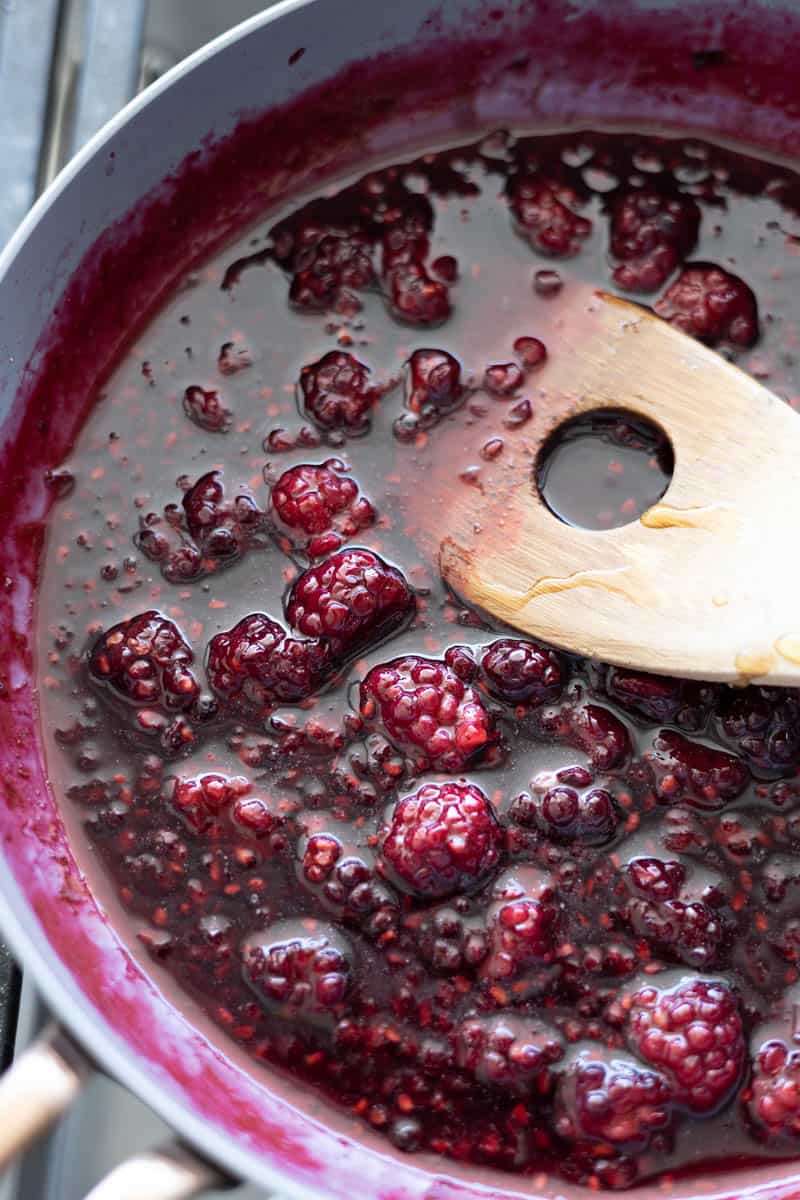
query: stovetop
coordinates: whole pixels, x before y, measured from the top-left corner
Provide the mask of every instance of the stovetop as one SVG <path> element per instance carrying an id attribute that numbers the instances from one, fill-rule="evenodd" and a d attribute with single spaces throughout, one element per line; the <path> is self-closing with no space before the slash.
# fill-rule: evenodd
<path id="1" fill-rule="evenodd" d="M 198 47 L 240 21 L 270 6 L 251 0 L 64 0 L 0 0 L 0 245 L 7 240 L 39 192 L 78 149 L 137 92 Z M 97 1076 L 53 1133 L 0 1180 L 0 1200 L 82 1200 L 95 1184 L 127 1156 L 166 1141 L 170 1131 L 151 1111 L 111 1080 Z M 0 944 L 0 1067 L 32 1041 L 48 1017 L 29 980 L 22 978 L 6 950 Z M 265 1200 L 265 1193 L 248 1186 L 224 1193 L 225 1200 Z M 208 1193 L 208 1200 L 223 1200 L 223 1193 Z"/>

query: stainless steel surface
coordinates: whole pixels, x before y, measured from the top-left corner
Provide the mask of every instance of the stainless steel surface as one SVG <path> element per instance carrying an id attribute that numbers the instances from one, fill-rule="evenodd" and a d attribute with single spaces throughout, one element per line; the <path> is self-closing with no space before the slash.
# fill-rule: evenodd
<path id="1" fill-rule="evenodd" d="M 239 22 L 271 6 L 253 0 L 126 0 L 0 0 L 0 245 L 7 240 L 39 192 L 83 144 L 135 94 L 196 49 Z"/>
<path id="2" fill-rule="evenodd" d="M 0 246 L 5 242 L 27 211 L 35 197 L 39 151 L 47 103 L 51 56 L 58 15 L 58 0 L 4 0 L 0 5 L 0 155 Z"/>
<path id="3" fill-rule="evenodd" d="M 188 1151 L 179 1140 L 173 1138 L 157 1147 L 129 1156 L 109 1173 L 86 1195 L 85 1200 L 202 1200 L 214 1188 L 231 1189 L 233 1185 L 220 1170 Z"/>
<path id="4" fill-rule="evenodd" d="M 203 0 L 150 0 L 146 7 L 143 35 L 143 46 L 162 50 L 173 56 L 177 62 L 195 49 L 247 18 L 270 7 L 270 0 Z"/>
<path id="5" fill-rule="evenodd" d="M 78 1101 L 54 1131 L 0 1180 L 0 1200 L 82 1200 L 96 1183 L 127 1157 L 160 1145 L 169 1138 L 171 1132 L 166 1125 L 128 1091 L 106 1077 L 99 1074 L 90 1082 Z M 30 983 L 25 980 L 20 1011 L 17 1051 L 21 1052 L 35 1039 L 49 1017 Z M 207 1193 L 206 1200 L 266 1200 L 266 1193 L 256 1188 L 245 1186 L 237 1189 Z"/>
<path id="6" fill-rule="evenodd" d="M 85 53 L 76 106 L 76 115 L 71 148 L 74 153 L 117 111 L 128 101 L 135 91 L 139 76 L 139 62 L 146 5 L 144 0 L 124 0 L 109 4 L 107 0 L 87 0 L 84 29 Z M 217 5 L 223 11 L 226 5 Z"/>
<path id="7" fill-rule="evenodd" d="M 37 186 L 39 191 L 50 182 L 65 163 L 101 126 L 132 97 L 137 82 L 142 30 L 146 5 L 145 0 L 126 0 L 120 4 L 108 5 L 99 0 L 60 0 L 49 68 L 47 103 L 38 158 Z"/>
<path id="8" fill-rule="evenodd" d="M 11 1066 L 0 1078 L 0 1169 L 4 1169 L 40 1140 L 76 1100 L 94 1070 L 86 1055 L 56 1023 L 51 1021 L 37 1039 L 23 1051 L 17 1054 Z"/>

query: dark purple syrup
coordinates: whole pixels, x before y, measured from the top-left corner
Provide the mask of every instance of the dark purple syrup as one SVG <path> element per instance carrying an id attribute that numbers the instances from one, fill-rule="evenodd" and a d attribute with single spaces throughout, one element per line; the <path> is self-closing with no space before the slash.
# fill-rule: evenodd
<path id="1" fill-rule="evenodd" d="M 575 134 L 518 138 L 503 135 L 373 172 L 281 214 L 190 274 L 110 377 L 58 481 L 40 593 L 40 689 L 51 771 L 128 910 L 132 929 L 160 965 L 251 1055 L 303 1078 L 399 1145 L 535 1176 L 548 1170 L 593 1186 L 617 1187 L 692 1164 L 791 1154 L 800 1131 L 800 1059 L 793 1018 L 800 950 L 800 706 L 789 690 L 727 688 L 638 675 L 567 657 L 496 627 L 446 591 L 437 572 L 436 515 L 452 490 L 476 486 L 524 441 L 544 357 L 558 355 L 558 311 L 575 279 L 626 292 L 731 357 L 792 403 L 797 394 L 798 179 L 791 171 L 703 144 L 630 135 Z M 604 432 L 589 462 L 620 462 L 625 486 L 593 513 L 574 509 L 558 458 L 558 509 L 577 524 L 640 512 L 662 493 L 670 470 L 661 447 Z"/>
<path id="2" fill-rule="evenodd" d="M 599 410 L 563 424 L 542 451 L 536 474 L 537 486 L 548 507 L 564 522 L 584 528 L 610 529 L 632 522 L 664 495 L 673 473 L 674 459 L 672 448 L 666 436 L 651 423 L 629 412 L 617 410 Z"/>

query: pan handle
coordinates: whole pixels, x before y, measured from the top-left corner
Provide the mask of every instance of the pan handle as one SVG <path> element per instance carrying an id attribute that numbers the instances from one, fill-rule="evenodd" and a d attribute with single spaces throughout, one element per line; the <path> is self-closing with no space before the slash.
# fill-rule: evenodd
<path id="1" fill-rule="evenodd" d="M 0 1172 L 53 1124 L 69 1107 L 94 1072 L 92 1063 L 61 1027 L 52 1022 L 0 1078 Z M 210 1188 L 222 1190 L 236 1186 L 235 1182 L 176 1140 L 159 1148 L 134 1156 L 116 1168 L 94 1188 L 86 1200 L 192 1200 Z"/>
<path id="2" fill-rule="evenodd" d="M 85 1200 L 192 1200 L 211 1188 L 223 1190 L 236 1186 L 236 1182 L 225 1176 L 210 1164 L 201 1160 L 179 1141 L 171 1141 L 158 1148 L 132 1157 L 117 1167 L 86 1196 Z"/>
<path id="3" fill-rule="evenodd" d="M 92 1073 L 92 1068 L 86 1057 L 59 1026 L 51 1023 L 0 1078 L 0 1171 L 48 1129 L 70 1105 Z"/>

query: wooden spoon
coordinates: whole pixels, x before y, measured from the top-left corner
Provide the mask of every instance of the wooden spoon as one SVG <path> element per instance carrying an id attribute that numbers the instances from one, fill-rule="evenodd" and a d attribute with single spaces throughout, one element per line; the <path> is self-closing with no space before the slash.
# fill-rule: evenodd
<path id="1" fill-rule="evenodd" d="M 535 379 L 534 416 L 525 426 L 524 450 L 501 456 L 478 488 L 463 487 L 448 506 L 440 549 L 441 570 L 449 585 L 466 600 L 525 633 L 585 656 L 648 672 L 741 683 L 753 681 L 800 686 L 800 417 L 783 401 L 719 355 L 637 305 L 573 284 L 553 335 L 550 360 Z M 566 418 L 608 407 L 627 409 L 659 425 L 671 439 L 675 457 L 674 475 L 663 498 L 627 526 L 602 531 L 577 528 L 561 522 L 543 503 L 534 480 L 534 466 L 541 445 Z"/>

